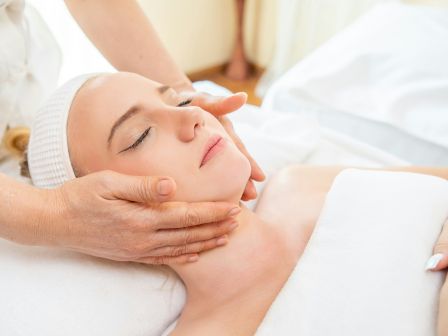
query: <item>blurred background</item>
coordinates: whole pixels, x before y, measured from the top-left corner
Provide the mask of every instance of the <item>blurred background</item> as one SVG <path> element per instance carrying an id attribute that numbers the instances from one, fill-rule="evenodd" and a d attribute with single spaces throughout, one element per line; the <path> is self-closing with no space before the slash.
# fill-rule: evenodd
<path id="1" fill-rule="evenodd" d="M 150 19 L 174 59 L 192 80 L 209 79 L 233 91 L 247 91 L 249 95 L 249 102 L 258 105 L 262 96 L 272 82 L 292 66 L 376 4 L 387 2 L 400 2 L 399 0 L 162 0 L 138 0 L 141 6 Z M 104 71 L 113 69 L 85 37 L 70 15 L 62 1 L 30 0 L 29 2 L 39 11 L 59 43 L 63 56 L 63 64 L 60 76 L 60 83 L 80 73 L 92 71 Z M 401 2 L 439 6 L 447 6 L 447 0 L 403 0 Z M 233 61 L 233 69 L 229 68 Z"/>

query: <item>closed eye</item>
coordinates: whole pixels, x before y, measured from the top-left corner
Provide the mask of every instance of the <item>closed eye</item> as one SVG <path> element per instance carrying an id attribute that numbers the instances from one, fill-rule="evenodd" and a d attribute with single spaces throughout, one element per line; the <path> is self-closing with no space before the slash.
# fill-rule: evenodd
<path id="1" fill-rule="evenodd" d="M 188 99 L 186 100 L 185 100 L 181 102 L 176 106 L 179 107 L 180 107 L 188 105 L 192 102 L 192 99 Z"/>
<path id="2" fill-rule="evenodd" d="M 151 127 L 150 127 L 146 129 L 141 135 L 133 144 L 128 147 L 124 149 L 117 153 L 119 154 L 121 153 L 129 150 L 133 150 L 139 146 L 145 139 L 148 135 L 151 129 Z"/>

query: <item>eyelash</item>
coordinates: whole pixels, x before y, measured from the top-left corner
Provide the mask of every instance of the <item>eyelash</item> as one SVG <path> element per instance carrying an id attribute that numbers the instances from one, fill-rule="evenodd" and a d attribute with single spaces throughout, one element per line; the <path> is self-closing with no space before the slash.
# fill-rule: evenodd
<path id="1" fill-rule="evenodd" d="M 148 127 L 135 142 L 130 146 L 125 149 L 122 150 L 118 153 L 121 153 L 129 150 L 133 150 L 139 146 L 145 139 L 149 133 L 149 132 L 151 129 L 151 127 Z"/>
<path id="2" fill-rule="evenodd" d="M 149 128 L 145 130 L 139 138 L 130 146 L 124 149 L 119 152 L 120 153 L 130 150 L 134 150 L 136 148 L 142 143 L 149 133 L 149 132 L 151 129 L 151 127 L 149 127 Z M 192 101 L 192 99 L 188 99 L 181 102 L 177 105 L 177 107 L 181 107 L 190 104 Z"/>
<path id="3" fill-rule="evenodd" d="M 192 102 L 192 99 L 188 99 L 186 100 L 185 100 L 181 102 L 177 105 L 177 107 L 181 107 L 189 104 Z"/>

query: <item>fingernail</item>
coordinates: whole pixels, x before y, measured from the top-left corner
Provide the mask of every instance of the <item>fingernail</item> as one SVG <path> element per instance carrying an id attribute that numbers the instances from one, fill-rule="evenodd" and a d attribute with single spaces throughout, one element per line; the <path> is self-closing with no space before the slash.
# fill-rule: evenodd
<path id="1" fill-rule="evenodd" d="M 246 97 L 249 95 L 247 93 L 242 91 L 243 92 L 238 92 L 234 94 L 237 95 L 242 95 Z"/>
<path id="2" fill-rule="evenodd" d="M 433 270 L 438 266 L 439 262 L 443 259 L 444 255 L 440 253 L 436 254 L 435 254 L 430 258 L 429 259 L 426 264 L 426 270 Z"/>
<path id="3" fill-rule="evenodd" d="M 241 208 L 237 207 L 236 207 L 232 209 L 231 209 L 228 214 L 228 216 L 234 216 L 240 213 L 241 212 Z"/>
<path id="4" fill-rule="evenodd" d="M 165 196 L 170 194 L 172 190 L 172 184 L 170 180 L 166 179 L 162 179 L 161 181 L 160 179 L 157 185 L 157 191 L 160 195 Z"/>
<path id="5" fill-rule="evenodd" d="M 224 237 L 219 238 L 216 243 L 218 245 L 216 246 L 221 246 L 227 244 L 228 241 L 227 236 L 222 236 Z"/>
<path id="6" fill-rule="evenodd" d="M 193 255 L 195 256 L 191 256 L 186 260 L 189 262 L 194 262 L 198 261 L 199 257 L 198 255 Z"/>

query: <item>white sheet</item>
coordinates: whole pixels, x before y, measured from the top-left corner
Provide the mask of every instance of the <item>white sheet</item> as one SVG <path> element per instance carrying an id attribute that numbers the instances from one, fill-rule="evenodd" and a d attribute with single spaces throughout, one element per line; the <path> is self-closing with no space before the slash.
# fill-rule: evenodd
<path id="1" fill-rule="evenodd" d="M 426 336 L 435 335 L 438 296 L 445 274 L 425 272 L 425 263 L 432 254 L 432 248 L 448 215 L 448 182 L 438 178 L 418 174 L 363 171 L 351 169 L 342 172 L 336 179 L 328 195 L 316 228 L 304 253 L 288 281 L 274 302 L 257 332 L 256 336 L 287 335 L 314 336 Z"/>
<path id="2" fill-rule="evenodd" d="M 0 335 L 73 336 L 88 335 L 115 336 L 130 335 L 159 336 L 180 313 L 185 301 L 185 290 L 177 276 L 171 272 L 157 270 L 148 266 L 134 263 L 114 262 L 56 249 L 20 246 L 0 239 Z"/>
<path id="3" fill-rule="evenodd" d="M 295 66 L 273 85 L 264 99 L 263 108 L 277 111 L 299 113 L 317 118 L 320 124 L 382 149 L 414 164 L 427 165 L 448 165 L 448 114 L 445 109 L 448 105 L 448 31 L 448 10 L 400 4 L 383 4 L 368 13 Z"/>
<path id="4" fill-rule="evenodd" d="M 164 275 L 150 270 L 150 268 L 126 263 L 116 263 L 51 249 L 18 246 L 0 239 L 0 334 L 35 335 L 123 335 L 158 335 L 180 314 L 185 298 L 184 286 L 174 277 L 174 291 L 172 281 L 165 284 Z M 292 114 L 280 115 L 251 106 L 247 106 L 232 116 L 237 131 L 250 151 L 269 175 L 290 163 L 305 162 L 316 163 L 351 164 L 360 166 L 392 164 L 402 162 L 381 152 L 347 138 L 319 128 L 315 120 Z M 17 178 L 19 174 L 17 161 L 11 160 L 0 165 L 0 170 Z M 219 94 L 224 89 L 210 83 L 203 83 L 202 89 Z"/>
<path id="5" fill-rule="evenodd" d="M 174 291 L 163 289 L 164 280 L 159 273 L 153 274 L 147 268 L 129 264 L 120 264 L 54 250 L 19 246 L 0 240 L 0 334 L 32 335 L 158 335 L 179 313 L 185 298 L 184 288 L 178 285 Z M 365 166 L 399 165 L 405 162 L 394 156 L 354 140 L 348 136 L 320 127 L 314 114 L 298 115 L 303 105 L 296 103 L 294 94 L 287 96 L 293 100 L 282 100 L 281 92 L 273 90 L 269 96 L 277 104 L 266 105 L 264 111 L 252 106 L 247 106 L 232 116 L 237 131 L 252 154 L 270 176 L 278 169 L 290 163 L 331 164 Z M 0 163 L 0 171 L 18 176 L 18 168 L 15 162 Z M 209 84 L 200 88 L 213 93 L 223 89 Z M 288 78 L 288 85 L 293 82 Z"/>

